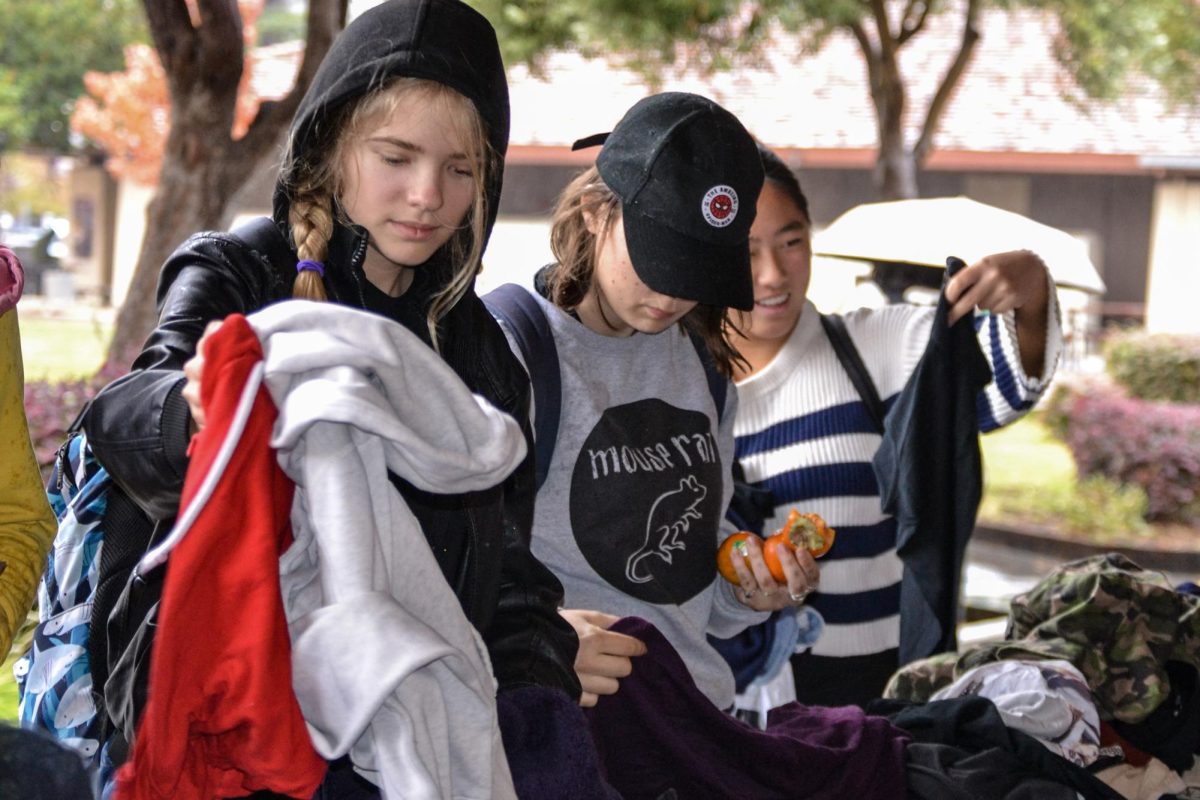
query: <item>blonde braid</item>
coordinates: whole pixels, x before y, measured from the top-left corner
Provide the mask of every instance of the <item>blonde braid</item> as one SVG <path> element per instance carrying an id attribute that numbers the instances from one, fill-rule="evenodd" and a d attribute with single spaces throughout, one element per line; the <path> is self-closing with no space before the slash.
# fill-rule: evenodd
<path id="1" fill-rule="evenodd" d="M 310 190 L 296 196 L 292 201 L 289 212 L 289 220 L 297 253 L 300 260 L 309 260 L 324 263 L 328 250 L 328 243 L 333 234 L 334 224 L 331 199 L 327 193 Z M 294 280 L 292 294 L 294 298 L 324 301 L 328 299 L 321 275 L 315 271 L 306 269 L 298 272 Z"/>

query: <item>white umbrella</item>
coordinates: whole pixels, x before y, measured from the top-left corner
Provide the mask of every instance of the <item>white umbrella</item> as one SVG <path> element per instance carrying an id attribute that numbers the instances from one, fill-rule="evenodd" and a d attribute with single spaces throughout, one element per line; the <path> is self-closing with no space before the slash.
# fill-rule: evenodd
<path id="1" fill-rule="evenodd" d="M 818 255 L 871 262 L 891 262 L 944 267 L 947 256 L 957 256 L 970 265 L 988 254 L 1020 249 L 1033 250 L 1045 261 L 1056 284 L 1098 294 L 1105 292 L 1105 285 L 1091 260 L 1084 243 L 1062 230 L 1040 223 L 1021 215 L 963 197 L 944 197 L 863 204 L 846 211 L 815 237 L 814 252 Z"/>

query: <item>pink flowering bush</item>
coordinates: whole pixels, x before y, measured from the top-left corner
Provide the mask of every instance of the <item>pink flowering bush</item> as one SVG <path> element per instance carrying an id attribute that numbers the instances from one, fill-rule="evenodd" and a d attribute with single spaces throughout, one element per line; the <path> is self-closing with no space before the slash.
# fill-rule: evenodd
<path id="1" fill-rule="evenodd" d="M 1081 477 L 1099 475 L 1123 484 L 1143 487 L 1147 496 L 1147 520 L 1155 521 L 1200 522 L 1200 406 L 1148 401 L 1131 397 L 1116 389 L 1102 389 L 1092 386 L 1085 390 L 1066 391 L 1056 396 L 1049 410 L 1049 425 L 1070 447 Z"/>

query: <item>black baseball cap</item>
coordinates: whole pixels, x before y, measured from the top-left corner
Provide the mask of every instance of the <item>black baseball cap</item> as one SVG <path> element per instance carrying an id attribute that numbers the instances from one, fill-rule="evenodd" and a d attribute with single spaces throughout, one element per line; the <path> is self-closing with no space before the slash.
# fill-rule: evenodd
<path id="1" fill-rule="evenodd" d="M 596 163 L 601 178 L 620 200 L 627 248 L 637 276 L 655 292 L 715 306 L 751 311 L 754 303 L 748 239 L 764 177 L 756 142 L 735 116 L 708 98 L 689 93 L 669 92 L 646 97 L 631 107 L 610 134 L 601 134 L 576 141 L 572 150 L 604 143 Z"/>

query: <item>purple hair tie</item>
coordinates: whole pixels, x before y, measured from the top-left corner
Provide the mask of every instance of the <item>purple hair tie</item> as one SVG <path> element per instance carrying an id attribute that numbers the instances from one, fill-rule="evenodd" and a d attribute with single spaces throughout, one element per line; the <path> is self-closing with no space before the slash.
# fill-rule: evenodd
<path id="1" fill-rule="evenodd" d="M 297 273 L 307 270 L 316 271 L 320 277 L 323 278 L 325 273 L 324 266 L 321 262 L 306 259 L 298 262 L 296 267 Z"/>

